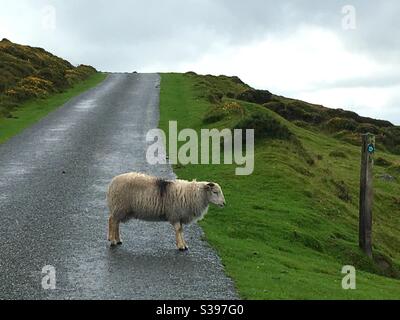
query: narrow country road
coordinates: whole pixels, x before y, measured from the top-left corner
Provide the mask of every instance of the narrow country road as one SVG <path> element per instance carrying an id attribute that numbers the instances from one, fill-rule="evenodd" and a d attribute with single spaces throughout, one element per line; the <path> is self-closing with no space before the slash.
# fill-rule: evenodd
<path id="1" fill-rule="evenodd" d="M 157 127 L 159 119 L 159 93 L 160 77 L 156 74 L 111 74 L 102 84 L 72 100 L 27 130 L 0 146 L 0 299 L 233 299 L 237 297 L 231 281 L 225 275 L 219 259 L 213 250 L 203 241 L 201 228 L 195 225 L 186 228 L 186 237 L 191 248 L 189 252 L 183 253 L 176 251 L 173 228 L 165 223 L 148 223 L 134 221 L 122 226 L 123 247 L 110 248 L 106 238 L 108 212 L 106 206 L 105 195 L 108 184 L 115 175 L 131 171 L 138 171 L 172 179 L 174 175 L 169 166 L 149 166 L 145 158 L 146 146 L 145 135 L 149 129 Z M 46 290 L 42 289 L 42 267 L 52 265 L 56 270 L 56 290 Z"/>

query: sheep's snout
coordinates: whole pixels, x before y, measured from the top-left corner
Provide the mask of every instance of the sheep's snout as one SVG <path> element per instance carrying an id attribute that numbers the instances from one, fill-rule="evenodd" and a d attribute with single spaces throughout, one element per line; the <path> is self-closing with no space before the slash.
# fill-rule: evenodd
<path id="1" fill-rule="evenodd" d="M 221 208 L 224 208 L 226 206 L 226 202 L 224 201 L 221 203 L 216 203 L 217 206 Z"/>

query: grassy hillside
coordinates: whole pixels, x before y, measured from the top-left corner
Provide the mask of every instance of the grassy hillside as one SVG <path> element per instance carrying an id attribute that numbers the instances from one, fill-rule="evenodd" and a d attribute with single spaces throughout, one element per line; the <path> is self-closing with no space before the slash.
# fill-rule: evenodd
<path id="1" fill-rule="evenodd" d="M 177 165 L 174 169 L 180 178 L 204 180 L 214 180 L 222 185 L 228 204 L 224 210 L 213 207 L 202 224 L 208 241 L 219 252 L 228 273 L 234 280 L 241 297 L 250 299 L 400 299 L 400 157 L 381 148 L 377 152 L 378 163 L 375 167 L 374 240 L 374 259 L 363 256 L 358 247 L 358 198 L 360 147 L 339 139 L 328 132 L 319 124 L 286 120 L 264 104 L 286 99 L 272 95 L 266 91 L 255 92 L 237 78 L 205 76 L 189 74 L 163 74 L 161 89 L 161 118 L 160 127 L 167 131 L 169 120 L 178 120 L 178 128 L 256 128 L 255 172 L 250 176 L 235 176 L 236 165 Z M 357 290 L 346 291 L 341 288 L 341 270 L 343 265 L 354 265 L 357 269 Z M 392 127 L 391 123 L 375 122 L 375 126 Z M 390 175 L 393 179 L 381 178 L 383 174 Z M 348 131 L 355 135 L 357 129 Z"/>
<path id="2" fill-rule="evenodd" d="M 2 143 L 31 125 L 38 121 L 52 111 L 61 106 L 74 97 L 94 87 L 105 79 L 107 75 L 103 73 L 94 73 L 84 80 L 77 83 L 63 92 L 53 94 L 45 98 L 36 99 L 32 99 L 20 105 L 12 111 L 12 117 L 0 117 L 0 143 Z"/>
<path id="3" fill-rule="evenodd" d="M 0 42 L 0 144 L 40 119 L 75 96 L 95 86 L 106 78 L 106 74 L 98 73 L 93 67 L 82 65 L 75 67 L 68 62 L 49 53 L 42 49 L 19 45 L 4 39 Z"/>
<path id="4" fill-rule="evenodd" d="M 93 75 L 97 72 L 93 67 L 82 65 L 75 67 L 67 61 L 55 56 L 41 48 L 34 48 L 13 43 L 4 38 L 0 43 L 0 117 L 9 118 L 13 118 L 13 111 L 17 109 L 20 105 L 27 101 L 34 99 L 47 97 L 53 94 L 63 92 L 69 88 Z"/>
<path id="5" fill-rule="evenodd" d="M 360 134 L 369 132 L 375 134 L 378 147 L 382 150 L 391 152 L 400 155 L 400 127 L 394 125 L 388 121 L 372 119 L 367 117 L 363 117 L 353 112 L 340 109 L 332 109 L 302 101 L 290 99 L 278 96 L 272 96 L 271 100 L 263 105 L 265 107 L 275 112 L 298 126 L 332 135 L 332 136 L 357 146 L 360 146 Z"/>

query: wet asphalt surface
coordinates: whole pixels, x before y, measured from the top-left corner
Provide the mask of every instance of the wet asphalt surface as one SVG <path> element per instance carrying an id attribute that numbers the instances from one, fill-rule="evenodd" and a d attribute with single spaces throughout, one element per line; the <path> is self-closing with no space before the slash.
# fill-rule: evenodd
<path id="1" fill-rule="evenodd" d="M 0 299 L 233 299 L 237 297 L 231 280 L 225 276 L 221 263 L 215 252 L 202 240 L 203 234 L 199 225 L 185 227 L 185 236 L 191 250 L 183 253 L 176 250 L 173 227 L 166 223 L 151 223 L 132 221 L 120 227 L 124 244 L 120 247 L 110 248 L 107 239 L 107 221 L 106 192 L 108 184 L 114 176 L 125 172 L 138 171 L 166 178 L 175 178 L 170 166 L 150 166 L 145 159 L 147 131 L 158 126 L 159 116 L 159 91 L 160 79 L 157 74 L 111 74 L 105 81 L 95 88 L 75 98 L 39 122 L 0 146 Z M 47 265 L 55 266 L 56 273 L 56 290 L 46 290 L 42 289 L 42 268 Z"/>

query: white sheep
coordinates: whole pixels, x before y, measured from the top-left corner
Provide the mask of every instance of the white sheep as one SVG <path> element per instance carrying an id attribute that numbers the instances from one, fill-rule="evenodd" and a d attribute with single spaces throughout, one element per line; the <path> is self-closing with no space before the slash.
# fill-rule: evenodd
<path id="1" fill-rule="evenodd" d="M 107 198 L 108 205 L 110 212 L 108 238 L 112 246 L 122 243 L 119 230 L 120 222 L 124 223 L 131 219 L 138 219 L 148 221 L 165 221 L 171 223 L 175 229 L 176 237 L 176 244 L 179 250 L 183 251 L 188 249 L 183 236 L 183 224 L 188 224 L 201 219 L 207 213 L 209 204 L 212 203 L 221 207 L 225 207 L 225 199 L 220 186 L 216 183 L 178 180 L 166 180 L 138 173 L 128 173 L 115 177 L 112 181 L 108 189 Z"/>

